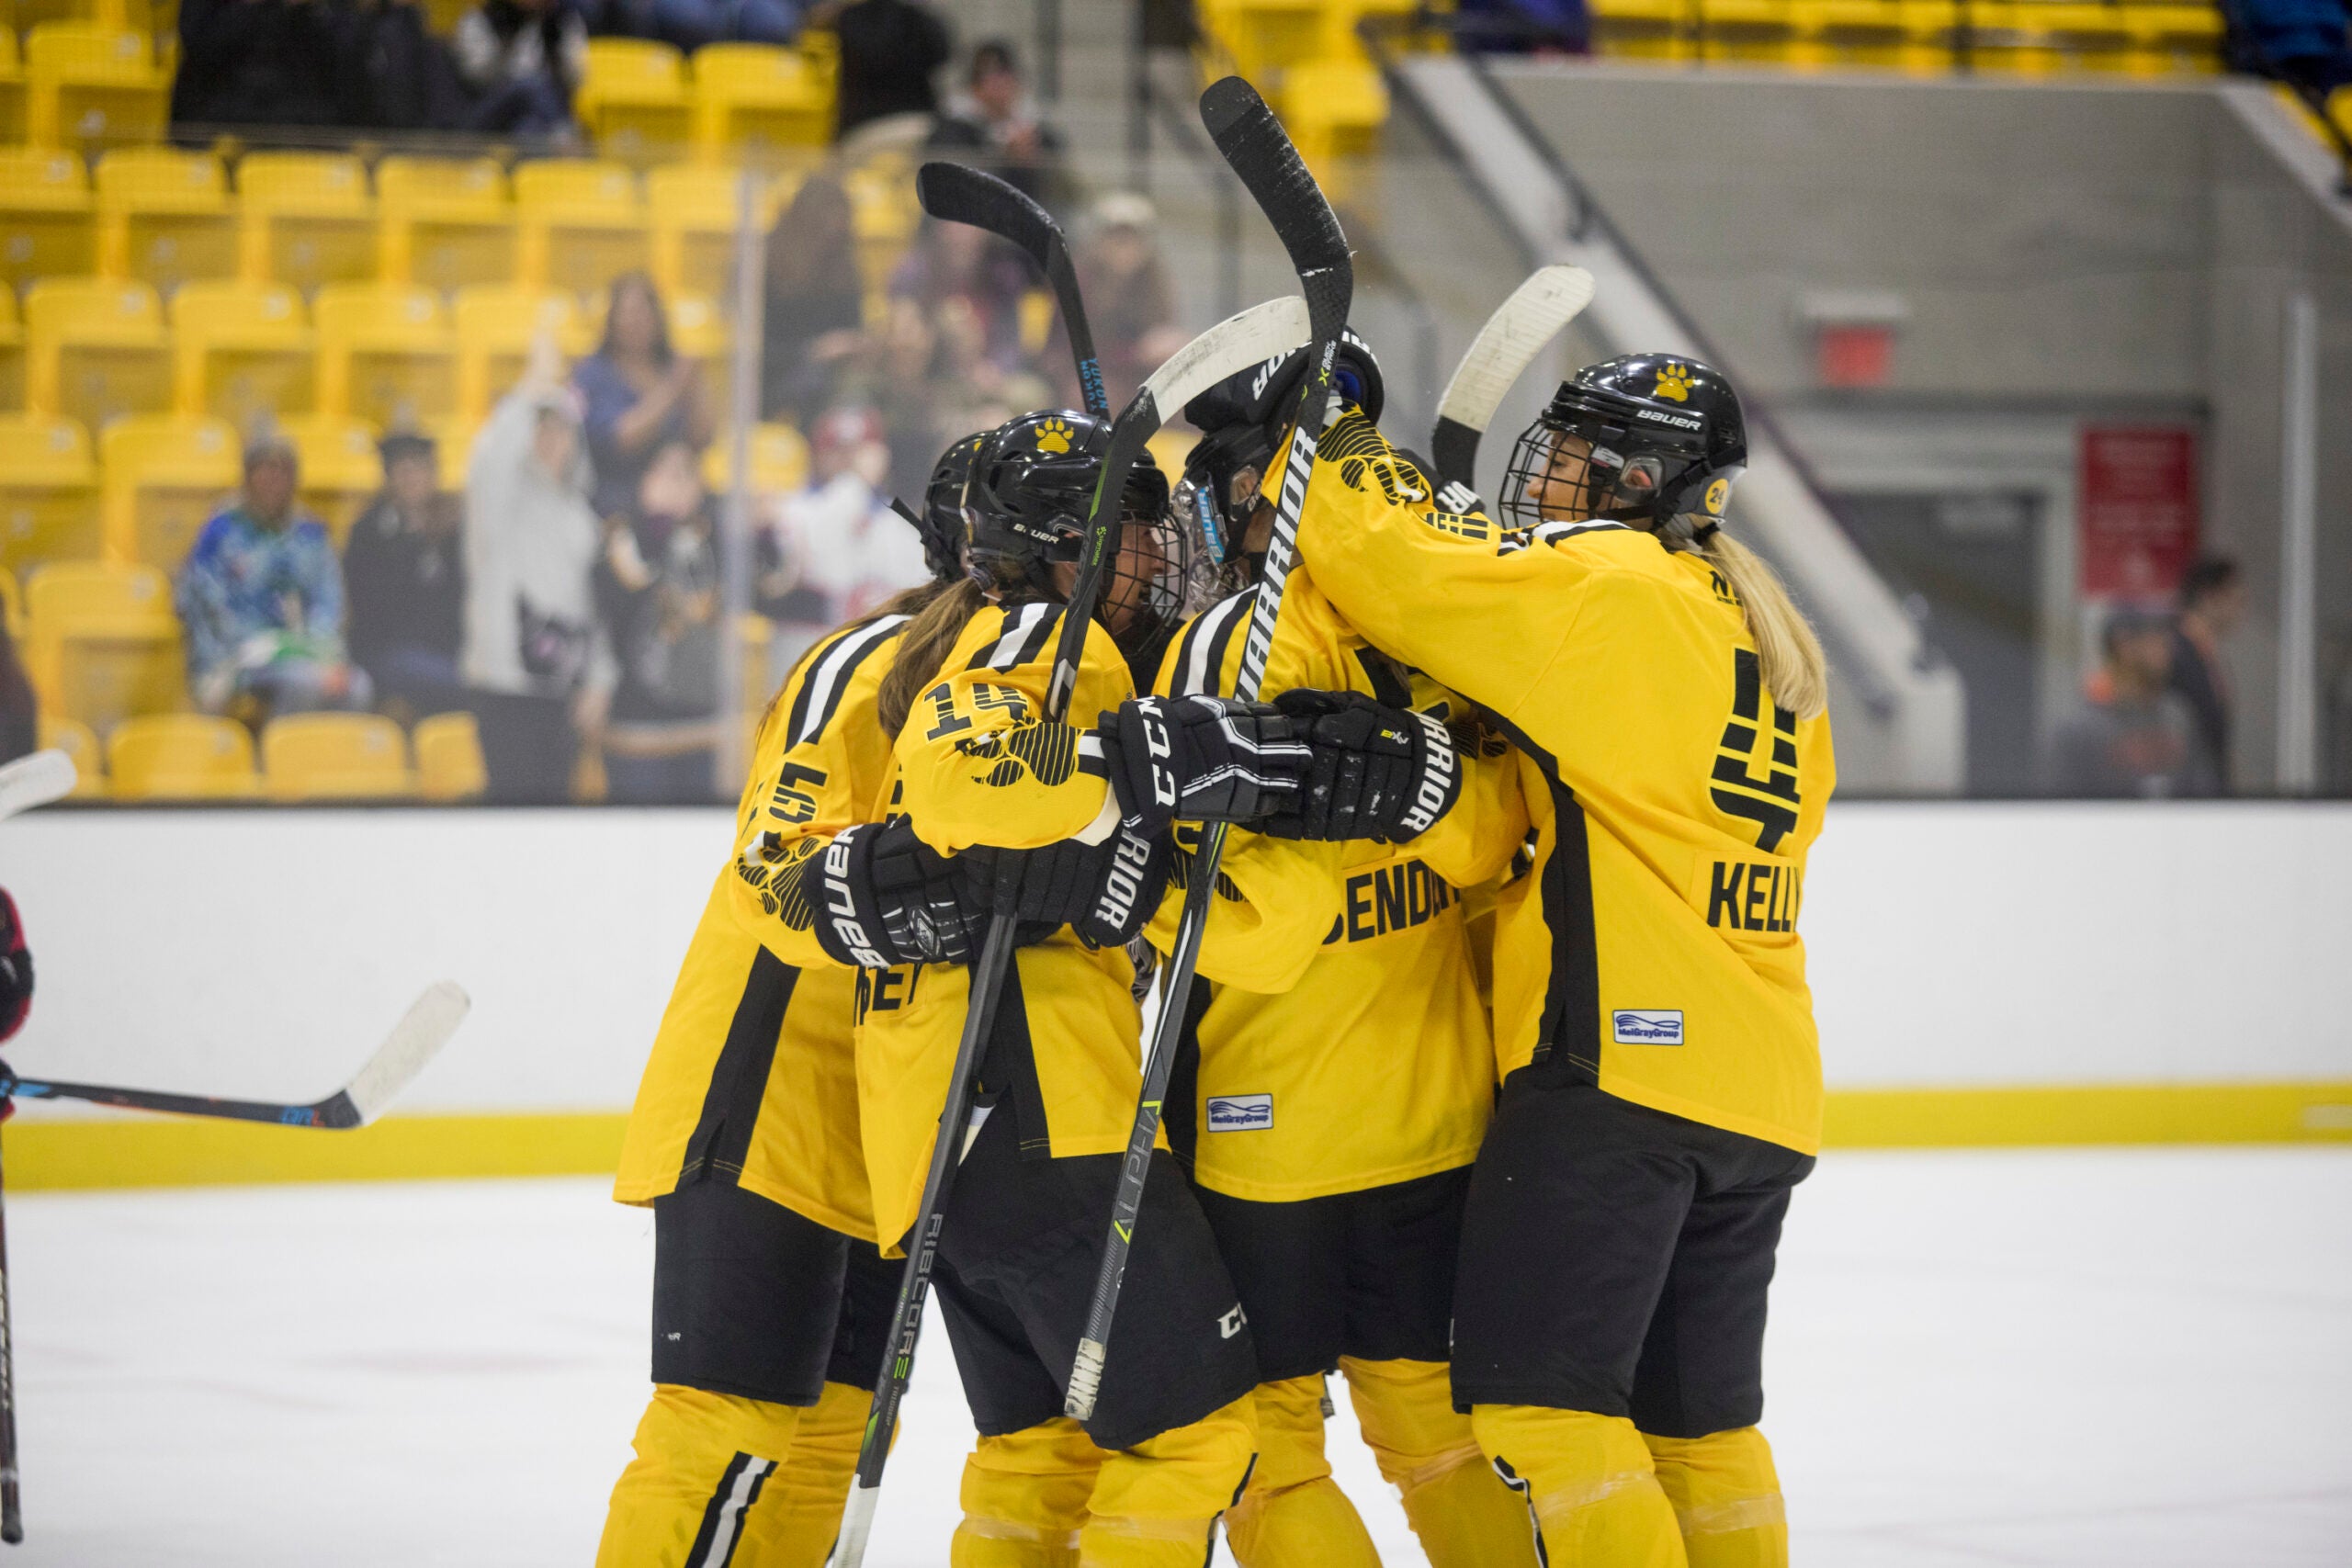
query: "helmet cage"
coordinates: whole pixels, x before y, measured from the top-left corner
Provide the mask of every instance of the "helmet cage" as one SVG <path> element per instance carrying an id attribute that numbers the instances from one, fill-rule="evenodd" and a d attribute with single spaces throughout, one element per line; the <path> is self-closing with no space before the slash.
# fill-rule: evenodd
<path id="1" fill-rule="evenodd" d="M 1715 464 L 1706 460 L 1711 434 L 1707 415 L 1604 388 L 1568 382 L 1517 440 L 1506 472 L 1500 504 L 1509 526 L 1528 530 L 1546 522 L 1599 520 L 1653 523 L 1700 508 L 1712 479 L 1735 479 L 1744 468 L 1744 450 L 1727 453 Z M 1581 437 L 1589 447 L 1581 481 L 1567 485 L 1552 476 L 1552 457 L 1561 437 Z"/>

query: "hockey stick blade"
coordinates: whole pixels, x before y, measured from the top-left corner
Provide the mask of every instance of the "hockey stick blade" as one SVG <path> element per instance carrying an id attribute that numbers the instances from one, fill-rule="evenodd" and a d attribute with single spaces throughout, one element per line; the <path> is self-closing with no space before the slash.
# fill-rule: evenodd
<path id="1" fill-rule="evenodd" d="M 0 767 L 0 820 L 71 795 L 78 781 L 78 772 L 71 757 L 62 750 L 50 749 L 36 751 Z"/>
<path id="2" fill-rule="evenodd" d="M 1217 149 L 1261 209 L 1289 255 L 1316 322 L 1315 337 L 1336 336 L 1352 296 L 1352 270 L 1346 240 L 1338 220 L 1285 132 L 1257 90 L 1240 76 L 1228 76 L 1208 86 L 1198 103 L 1202 119 Z"/>
<path id="3" fill-rule="evenodd" d="M 302 1104 L 276 1103 L 18 1077 L 0 1063 L 0 1098 L 12 1095 L 33 1099 L 72 1099 L 128 1109 L 326 1130 L 347 1130 L 370 1124 L 407 1087 L 450 1038 L 471 1006 L 464 989 L 446 979 L 430 987 L 413 1003 L 396 1028 L 345 1087 L 317 1101 Z"/>
<path id="4" fill-rule="evenodd" d="M 960 164 L 934 160 L 921 166 L 916 176 L 918 198 L 925 212 L 942 220 L 964 223 L 1002 237 L 1026 253 L 1045 276 L 1058 305 L 1069 341 L 1086 412 L 1099 419 L 1110 415 L 1108 398 L 1065 234 L 1052 216 L 1024 193 L 995 175 Z"/>
<path id="5" fill-rule="evenodd" d="M 1489 317 L 1461 360 L 1442 398 L 1431 440 L 1431 456 L 1440 483 L 1473 486 L 1473 470 L 1480 440 L 1499 404 L 1530 364 L 1591 302 L 1596 288 L 1592 276 L 1583 268 L 1558 263 L 1533 272 Z"/>

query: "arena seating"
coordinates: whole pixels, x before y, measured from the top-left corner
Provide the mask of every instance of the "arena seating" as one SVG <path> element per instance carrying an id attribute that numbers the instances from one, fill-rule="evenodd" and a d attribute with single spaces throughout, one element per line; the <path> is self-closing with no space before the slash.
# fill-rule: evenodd
<path id="1" fill-rule="evenodd" d="M 351 713 L 312 713 L 273 718 L 263 730 L 261 747 L 263 772 L 270 796 L 280 801 L 408 798 L 418 794 L 418 776 L 410 763 L 408 739 L 396 721 L 379 715 Z"/>
<path id="2" fill-rule="evenodd" d="M 122 801 L 248 799 L 261 794 L 262 781 L 254 767 L 253 741 L 245 727 L 232 720 L 193 713 L 150 713 L 125 718 L 114 729 L 107 744 L 108 782 L 112 797 Z"/>
<path id="3" fill-rule="evenodd" d="M 412 732 L 420 794 L 426 799 L 445 802 L 458 801 L 481 795 L 487 786 L 487 777 L 476 720 L 471 714 L 460 712 L 431 716 L 418 720 Z"/>

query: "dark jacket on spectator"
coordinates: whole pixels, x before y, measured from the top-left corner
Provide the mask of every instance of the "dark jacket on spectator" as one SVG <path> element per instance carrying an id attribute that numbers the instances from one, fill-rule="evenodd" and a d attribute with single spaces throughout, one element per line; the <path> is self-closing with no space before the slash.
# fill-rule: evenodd
<path id="1" fill-rule="evenodd" d="M 935 113 L 938 106 L 931 77 L 953 54 L 947 26 L 931 8 L 909 0 L 857 0 L 841 12 L 836 22 L 840 52 L 836 138 L 844 136 L 873 118 L 902 113 Z"/>
<path id="2" fill-rule="evenodd" d="M 344 554 L 347 626 L 345 638 L 352 660 L 383 681 L 393 656 L 405 650 L 426 653 L 447 660 L 453 673 L 463 648 L 465 593 L 464 545 L 460 527 L 433 529 L 410 527 L 389 494 L 379 495 L 354 524 Z"/>
<path id="3" fill-rule="evenodd" d="M 2177 626 L 2171 636 L 2171 690 L 2185 702 L 2194 721 L 2197 739 L 2219 789 L 2226 794 L 2230 777 L 2230 716 L 2225 681 L 2205 649 Z"/>
<path id="4" fill-rule="evenodd" d="M 174 124 L 333 126 L 344 122 L 344 108 L 336 94 L 339 49 L 337 12 L 316 0 L 183 0 L 178 16 L 180 58 L 171 96 Z"/>

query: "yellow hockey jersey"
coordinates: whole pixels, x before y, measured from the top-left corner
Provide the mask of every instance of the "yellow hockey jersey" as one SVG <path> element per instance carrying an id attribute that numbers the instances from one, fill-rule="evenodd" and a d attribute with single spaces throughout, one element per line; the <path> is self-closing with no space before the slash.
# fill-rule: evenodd
<path id="1" fill-rule="evenodd" d="M 1401 460 L 1361 415 L 1348 415 L 1322 441 L 1298 539 L 1317 582 L 1365 637 L 1483 705 L 1514 734 L 1535 842 L 1533 872 L 1501 893 L 1497 919 L 1495 1023 L 1501 1072 L 1559 1054 L 1570 1072 L 1635 1103 L 1811 1153 L 1819 1147 L 1823 1092 L 1816 1035 L 1798 925 L 1805 863 L 1836 776 L 1826 717 L 1798 721 L 1766 692 L 1739 603 L 1701 556 L 1668 551 L 1650 533 L 1610 523 L 1553 524 L 1509 536 L 1483 514 L 1451 514 L 1420 499 L 1397 502 L 1375 481 Z M 1417 474 L 1403 491 L 1431 492 Z"/>
<path id="2" fill-rule="evenodd" d="M 1125 661 L 1105 629 L 1091 625 L 1066 724 L 1047 724 L 1042 716 L 1061 618 L 1059 605 L 984 606 L 967 626 L 932 682 L 918 695 L 894 749 L 895 773 L 870 819 L 904 813 L 925 842 L 949 854 L 978 843 L 1023 850 L 1106 833 L 1116 819 L 1099 750 L 1089 734 L 1099 715 L 1135 694 Z M 1092 949 L 1067 928 L 1037 944 L 1018 949 L 980 1075 L 982 1102 L 992 1115 L 1015 1115 L 1024 1158 L 1123 1152 L 1141 1086 L 1134 967 L 1124 949 Z M 879 1233 L 887 1253 L 913 1224 L 967 1008 L 969 967 L 920 964 L 865 973 L 860 981 L 856 1060 L 865 1151 Z"/>
<path id="3" fill-rule="evenodd" d="M 1469 1164 L 1481 1143 L 1496 1085 L 1490 1032 L 1469 946 L 1461 892 L 1503 869 L 1527 831 L 1508 747 L 1496 738 L 1489 755 L 1464 757 L 1463 795 L 1438 825 L 1408 844 L 1305 843 L 1231 830 L 1203 944 L 1199 983 L 1166 1114 L 1171 1140 L 1203 1187 L 1242 1200 L 1285 1202 L 1405 1181 Z M 1357 636 L 1303 570 L 1287 581 L 1260 699 L 1297 688 L 1351 691 L 1453 720 L 1466 716 L 1454 695 L 1396 665 Z M 1234 691 L 1257 588 L 1214 604 L 1180 635 L 1162 663 L 1161 692 Z M 1171 891 L 1148 934 L 1164 951 L 1173 948 L 1182 899 Z"/>
<path id="4" fill-rule="evenodd" d="M 734 855 L 715 882 L 662 1019 L 625 1134 L 616 1199 L 641 1205 L 695 1179 L 729 1180 L 833 1229 L 871 1241 L 875 1230 L 860 1135 L 853 1036 L 853 999 L 860 974 L 830 960 L 813 936 L 810 905 L 799 888 L 806 860 L 835 833 L 860 821 L 886 785 L 890 751 L 874 714 L 876 687 L 889 666 L 905 617 L 891 614 L 841 629 L 810 649 L 787 682 L 763 727 L 739 810 Z"/>

